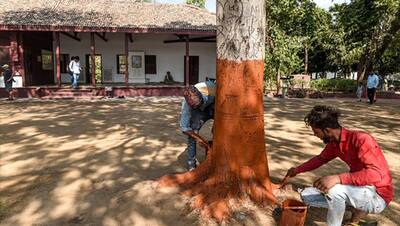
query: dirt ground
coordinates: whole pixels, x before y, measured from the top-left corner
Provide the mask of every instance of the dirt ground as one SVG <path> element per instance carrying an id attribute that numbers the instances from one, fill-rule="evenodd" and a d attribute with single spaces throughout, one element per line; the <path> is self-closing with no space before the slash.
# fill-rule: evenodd
<path id="1" fill-rule="evenodd" d="M 0 225 L 14 226 L 37 225 L 93 225 L 120 226 L 131 225 L 211 225 L 215 223 L 200 219 L 196 211 L 191 211 L 189 197 L 182 196 L 173 189 L 159 189 L 152 180 L 166 174 L 185 171 L 185 137 L 179 132 L 178 121 L 181 99 L 173 97 L 153 98 L 141 98 L 87 101 L 57 101 L 19 100 L 13 103 L 0 100 Z M 331 104 L 343 110 L 342 124 L 347 127 L 369 131 L 379 142 L 389 163 L 396 188 L 400 186 L 399 176 L 400 172 L 400 102 L 392 100 L 378 100 L 377 104 L 372 106 L 349 99 L 324 99 L 320 100 L 302 99 L 266 99 L 265 103 L 266 139 L 271 177 L 276 182 L 282 178 L 288 168 L 298 165 L 314 155 L 319 153 L 323 145 L 304 124 L 302 120 L 306 112 L 315 104 Z M 234 213 L 231 221 L 222 223 L 226 225 L 275 225 L 279 214 L 271 209 L 259 207 L 245 201 Z M 310 186 L 314 180 L 320 176 L 347 171 L 347 167 L 337 159 L 317 170 L 300 175 L 290 181 L 296 187 Z M 380 221 L 380 225 L 400 225 L 400 196 L 396 189 L 394 202 L 380 216 L 369 216 Z M 325 211 L 312 208 L 309 212 L 306 225 L 324 225 Z M 210 122 L 202 130 L 203 135 L 210 137 Z M 205 158 L 203 151 L 198 151 L 199 159 Z"/>

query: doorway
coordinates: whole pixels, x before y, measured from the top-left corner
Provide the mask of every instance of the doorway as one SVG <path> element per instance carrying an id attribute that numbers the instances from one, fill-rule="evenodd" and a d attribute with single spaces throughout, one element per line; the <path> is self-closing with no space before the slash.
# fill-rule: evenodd
<path id="1" fill-rule="evenodd" d="M 53 55 L 52 36 L 52 32 L 24 32 L 22 33 L 24 44 L 24 51 L 26 82 L 27 85 L 55 85 L 54 72 Z"/>
<path id="2" fill-rule="evenodd" d="M 192 85 L 193 85 L 199 82 L 199 56 L 189 56 L 189 84 Z M 185 55 L 184 57 L 184 75 L 185 77 L 186 68 L 185 59 Z"/>

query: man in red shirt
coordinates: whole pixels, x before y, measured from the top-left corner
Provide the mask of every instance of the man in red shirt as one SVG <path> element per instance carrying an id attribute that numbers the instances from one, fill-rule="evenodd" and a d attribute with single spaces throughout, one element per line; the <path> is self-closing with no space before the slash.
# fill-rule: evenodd
<path id="1" fill-rule="evenodd" d="M 393 198 L 393 192 L 392 179 L 387 162 L 379 146 L 374 138 L 370 135 L 364 132 L 351 130 L 341 127 L 338 121 L 340 113 L 337 109 L 327 106 L 315 106 L 304 118 L 306 125 L 311 127 L 315 136 L 323 140 L 326 145 L 322 152 L 299 166 L 288 170 L 287 176 L 293 177 L 301 173 L 313 170 L 337 157 L 344 161 L 350 168 L 349 172 L 321 177 L 314 182 L 314 187 L 310 187 L 305 189 L 301 192 L 301 196 L 304 202 L 311 206 L 328 208 L 327 221 L 327 226 L 341 226 L 346 207 L 348 205 L 353 212 L 351 222 L 356 223 L 364 216 L 369 213 L 381 213 Z"/>

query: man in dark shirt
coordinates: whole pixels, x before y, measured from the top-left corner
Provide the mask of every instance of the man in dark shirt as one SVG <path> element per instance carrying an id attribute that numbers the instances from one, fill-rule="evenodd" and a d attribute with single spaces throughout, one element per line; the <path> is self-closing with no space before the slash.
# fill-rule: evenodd
<path id="1" fill-rule="evenodd" d="M 5 90 L 9 93 L 9 97 L 8 100 L 13 100 L 13 87 L 12 89 L 13 81 L 14 81 L 12 72 L 9 66 L 9 65 L 6 64 L 2 66 L 3 71 L 4 70 L 2 74 L 3 74 L 4 81 L 5 85 Z"/>
<path id="2" fill-rule="evenodd" d="M 324 106 L 315 106 L 306 116 L 304 120 L 307 126 L 311 126 L 314 135 L 323 140 L 326 145 L 320 154 L 314 157 L 297 167 L 289 169 L 287 176 L 293 177 L 298 174 L 310 171 L 315 169 L 338 157 L 348 165 L 351 171 L 347 172 L 325 176 L 320 178 L 314 182 L 314 187 L 310 187 L 303 190 L 301 194 L 303 201 L 310 206 L 328 208 L 327 221 L 327 226 L 341 226 L 346 207 L 349 206 L 353 214 L 351 222 L 357 224 L 361 217 L 369 213 L 378 213 L 382 212 L 393 198 L 393 190 L 392 179 L 387 162 L 376 140 L 370 135 L 364 132 L 351 130 L 340 126 L 338 119 L 340 114 L 338 110 L 332 107 Z"/>

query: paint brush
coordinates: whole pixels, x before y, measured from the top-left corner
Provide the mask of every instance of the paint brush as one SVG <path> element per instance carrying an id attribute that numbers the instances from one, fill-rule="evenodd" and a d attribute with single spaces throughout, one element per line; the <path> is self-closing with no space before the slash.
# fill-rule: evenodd
<path id="1" fill-rule="evenodd" d="M 330 201 L 332 200 L 329 195 L 323 192 L 320 192 L 320 194 L 324 196 L 324 197 Z"/>
<path id="2" fill-rule="evenodd" d="M 288 176 L 290 175 L 286 175 L 282 180 L 280 183 L 279 189 L 280 188 L 281 188 L 287 184 L 290 177 Z"/>

